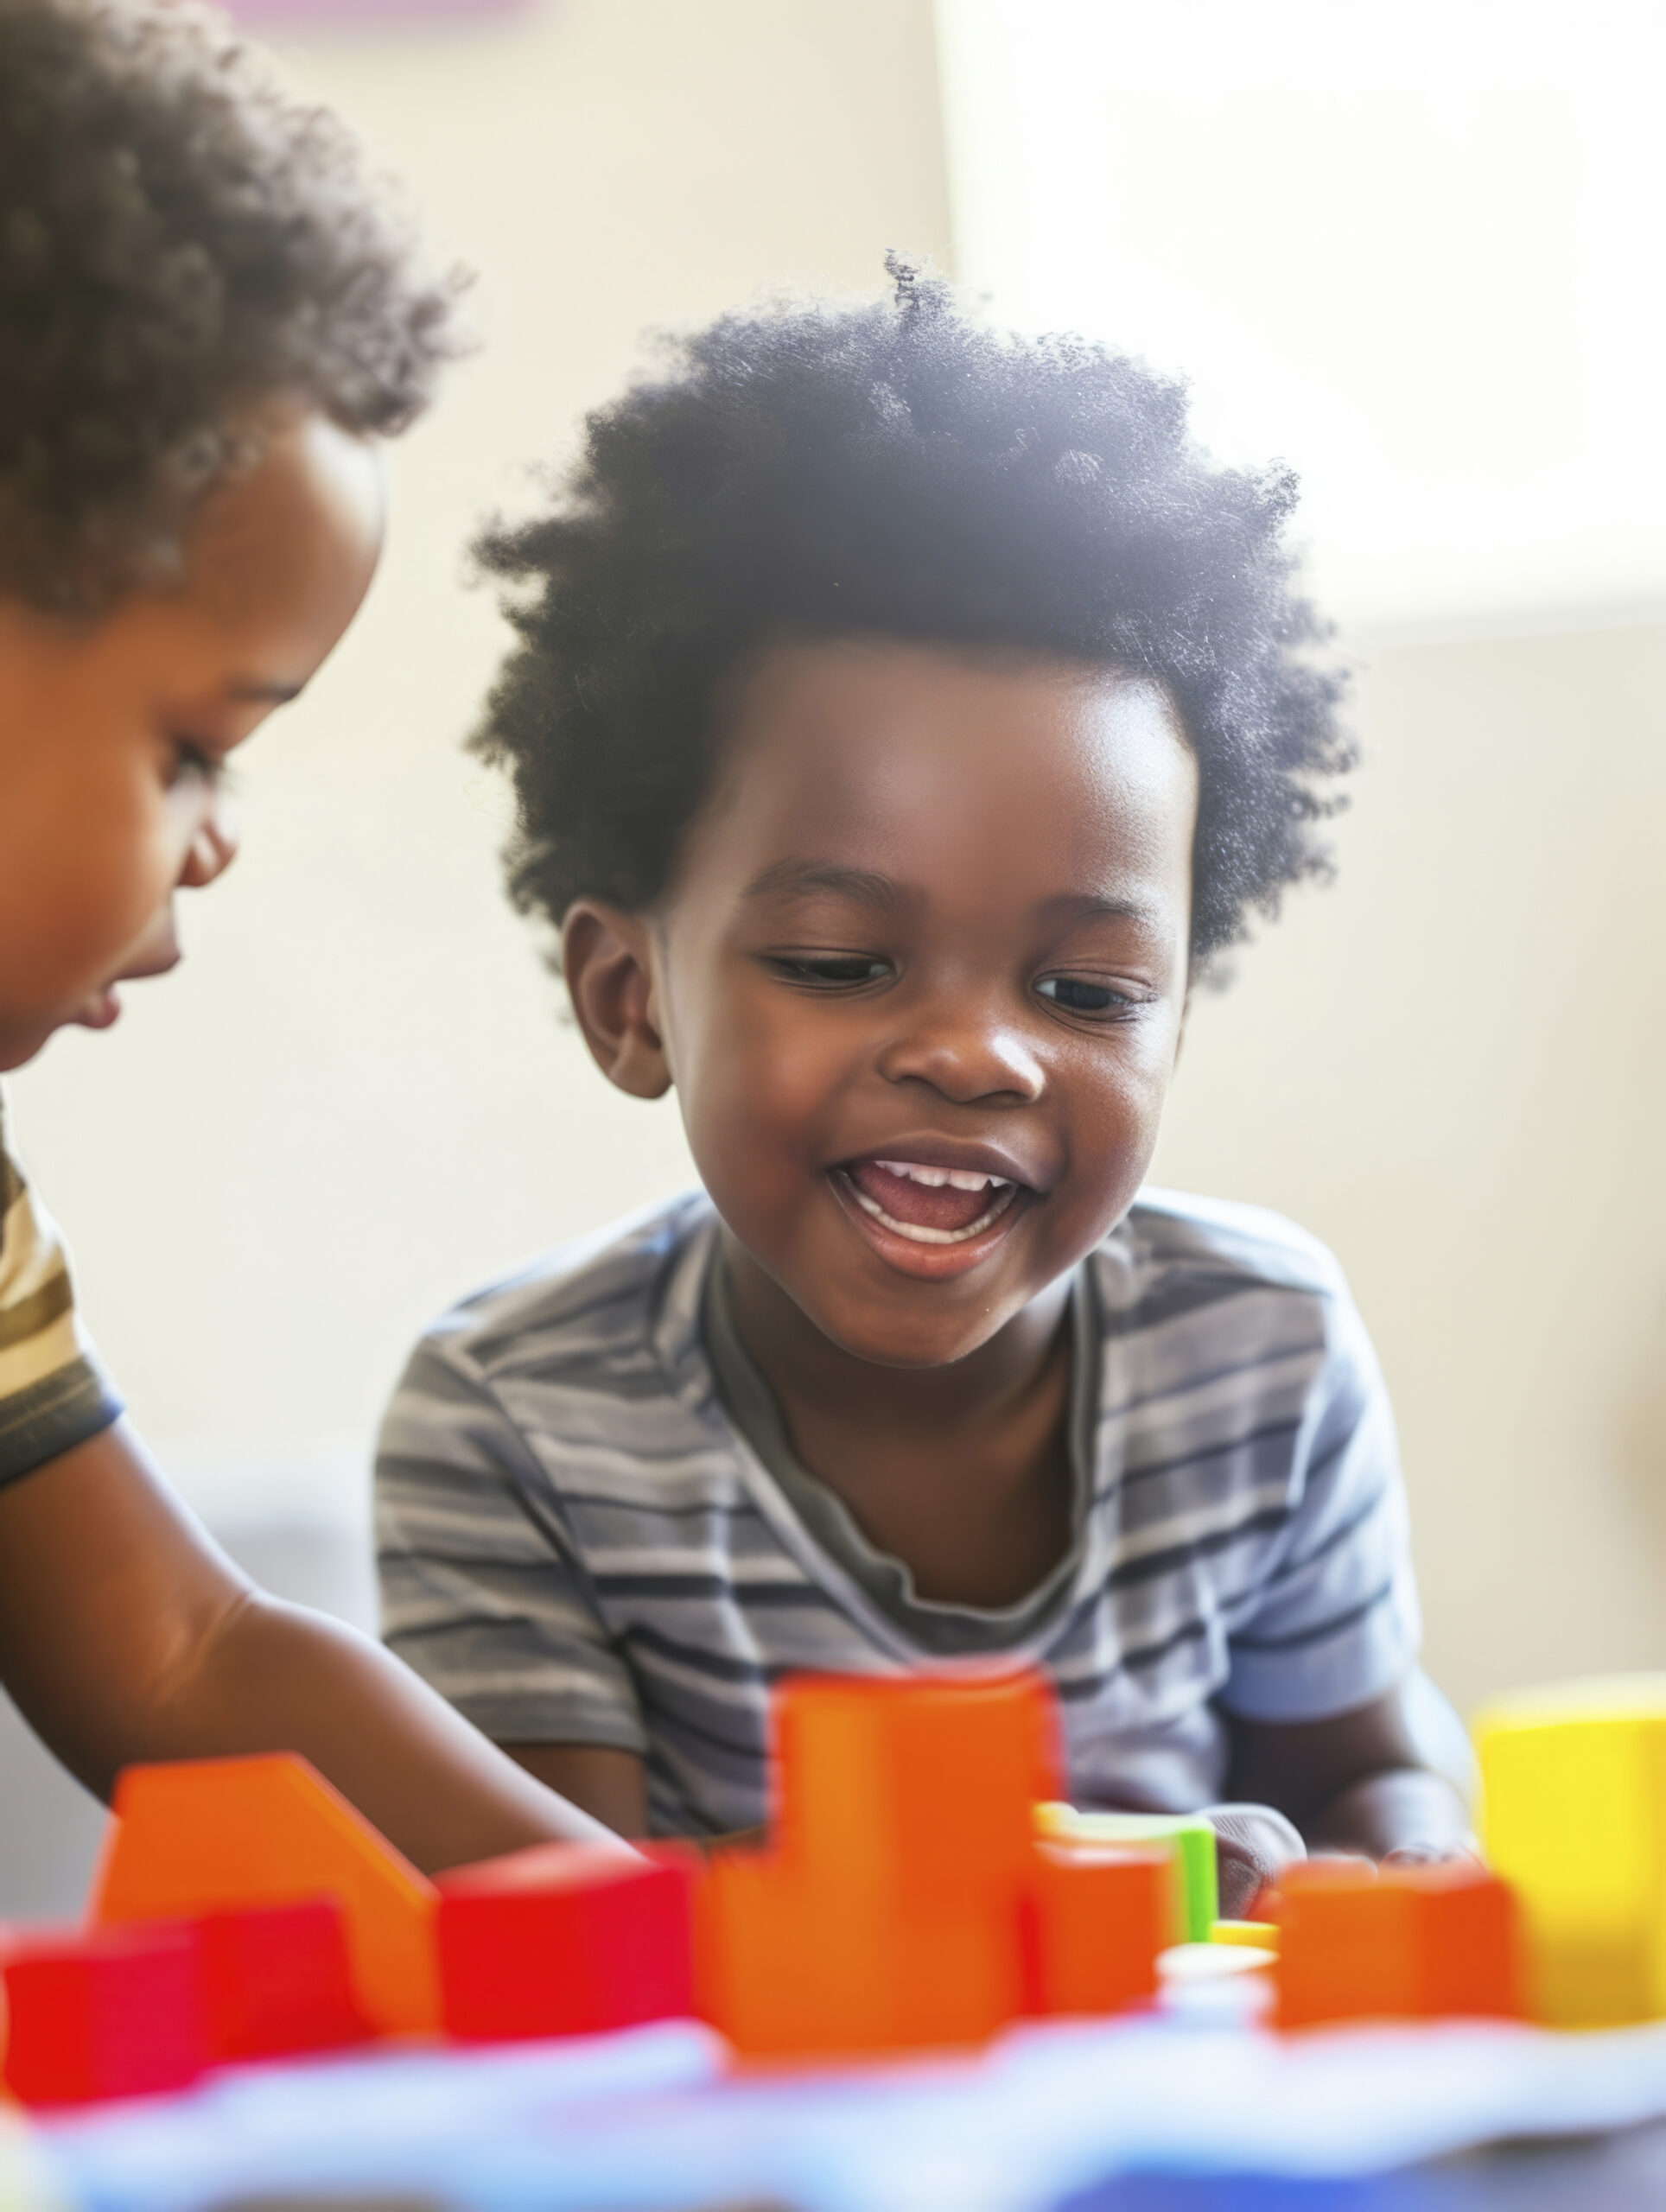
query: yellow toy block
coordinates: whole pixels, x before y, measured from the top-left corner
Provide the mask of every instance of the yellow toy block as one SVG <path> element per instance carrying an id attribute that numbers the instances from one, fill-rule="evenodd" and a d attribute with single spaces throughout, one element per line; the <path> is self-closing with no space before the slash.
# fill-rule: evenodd
<path id="1" fill-rule="evenodd" d="M 1518 1892 L 1528 1938 L 1530 2012 L 1549 2025 L 1599 2028 L 1666 2015 L 1666 1675 L 1593 1679 L 1504 1700 L 1478 1716 L 1474 1728 L 1483 1784 L 1485 1845 L 1491 1865 Z"/>
<path id="2" fill-rule="evenodd" d="M 1276 1923 L 1238 1919 L 1216 1919 L 1211 1927 L 1208 1940 L 1214 1944 L 1232 1948 L 1248 1948 L 1276 1955 L 1280 1948 L 1280 1929 Z"/>

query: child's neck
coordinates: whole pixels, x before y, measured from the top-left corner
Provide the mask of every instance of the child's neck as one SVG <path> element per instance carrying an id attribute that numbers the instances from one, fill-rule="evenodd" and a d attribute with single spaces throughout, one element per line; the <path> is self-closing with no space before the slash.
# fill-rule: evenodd
<path id="1" fill-rule="evenodd" d="M 830 1341 L 732 1237 L 724 1237 L 735 1326 L 776 1397 L 791 1440 L 805 1465 L 843 1499 L 872 1542 L 908 1565 L 919 1595 L 939 1602 L 1001 1607 L 1018 1602 L 1041 1581 L 1067 1548 L 1071 1534 L 1069 1278 L 1057 1282 L 978 1351 L 945 1369 L 893 1370 L 852 1356 Z"/>

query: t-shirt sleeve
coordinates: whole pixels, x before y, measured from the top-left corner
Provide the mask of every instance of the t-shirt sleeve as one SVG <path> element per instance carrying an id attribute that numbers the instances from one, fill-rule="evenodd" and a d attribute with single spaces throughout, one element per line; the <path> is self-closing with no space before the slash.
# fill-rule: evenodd
<path id="1" fill-rule="evenodd" d="M 1397 1445 L 1387 1389 L 1364 1327 L 1345 1290 L 1326 1300 L 1326 1354 L 1313 1388 L 1299 1434 L 1293 1479 L 1294 1505 L 1250 1611 L 1240 1619 L 1229 1639 L 1230 1674 L 1219 1702 L 1247 1719 L 1279 1722 L 1319 1719 L 1371 1701 L 1403 1682 L 1415 1665 L 1421 1630 Z"/>
<path id="2" fill-rule="evenodd" d="M 499 1742 L 604 1745 L 645 1754 L 649 1744 L 629 1670 L 602 1623 L 576 1548 L 565 1529 L 560 1500 L 487 1382 L 466 1357 L 436 1336 L 418 1346 L 391 1402 L 382 1432 L 376 1471 L 376 1524 L 384 1638 L 391 1649 L 487 1736 Z"/>
<path id="3" fill-rule="evenodd" d="M 0 1141 L 0 1487 L 19 1479 L 98 1434 L 120 1417 L 123 1408 L 80 1325 L 75 1307 L 67 1255 L 55 1225 Z"/>

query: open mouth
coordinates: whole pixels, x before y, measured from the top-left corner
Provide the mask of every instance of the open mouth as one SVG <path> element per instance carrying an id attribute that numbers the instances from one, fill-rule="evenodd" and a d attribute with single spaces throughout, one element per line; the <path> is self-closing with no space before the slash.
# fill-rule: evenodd
<path id="1" fill-rule="evenodd" d="M 1009 1179 L 975 1170 L 951 1169 L 905 1160 L 864 1159 L 848 1162 L 842 1171 L 858 1207 L 894 1235 L 919 1244 L 942 1246 L 965 1243 L 986 1233 L 1009 1210 L 1022 1186 Z"/>

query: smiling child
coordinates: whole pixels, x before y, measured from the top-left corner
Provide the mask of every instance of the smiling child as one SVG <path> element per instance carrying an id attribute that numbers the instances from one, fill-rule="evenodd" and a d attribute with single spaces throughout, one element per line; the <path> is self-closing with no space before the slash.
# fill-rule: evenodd
<path id="1" fill-rule="evenodd" d="M 571 1003 L 600 1068 L 632 1096 L 675 1091 L 704 1191 L 529 1267 L 442 1319 L 419 1348 L 387 1421 L 378 1481 L 386 1629 L 394 1648 L 529 1767 L 626 1833 L 734 1831 L 764 1817 L 767 1687 L 794 1669 L 884 1671 L 971 1657 L 1038 1664 L 1061 1695 L 1072 1796 L 1082 1804 L 1190 1810 L 1231 1797 L 1279 1809 L 1313 1845 L 1383 1854 L 1459 1848 L 1467 1817 L 1453 1789 L 1420 1764 L 1404 1710 L 1418 1628 L 1393 1427 L 1377 1363 L 1334 1261 L 1301 1230 L 1262 1211 L 1143 1190 L 1195 976 L 1323 858 L 1311 830 L 1350 753 L 1283 543 L 1290 480 L 1217 470 L 1187 439 L 1179 388 L 1085 343 L 1001 340 L 960 319 L 945 289 L 900 264 L 894 303 L 730 317 L 685 345 L 672 371 L 592 419 L 585 458 L 555 512 L 486 543 L 520 631 L 480 741 L 513 774 L 520 810 L 514 893 L 558 928 Z M 1296 1840 L 1268 1819 L 1232 1902 Z"/>

